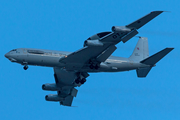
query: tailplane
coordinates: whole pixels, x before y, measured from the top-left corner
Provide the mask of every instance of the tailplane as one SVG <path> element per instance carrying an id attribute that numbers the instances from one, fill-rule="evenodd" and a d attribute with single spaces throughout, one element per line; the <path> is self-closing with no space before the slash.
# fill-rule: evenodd
<path id="1" fill-rule="evenodd" d="M 139 37 L 139 39 L 138 43 L 137 43 L 135 48 L 132 54 L 132 55 L 128 58 L 133 61 L 138 61 L 138 62 L 143 60 L 147 58 L 148 57 L 149 57 L 148 41 L 149 40 L 145 37 Z"/>
<path id="2" fill-rule="evenodd" d="M 139 62 L 143 64 L 149 65 L 149 67 L 143 68 L 139 68 L 136 70 L 138 78 L 139 77 L 146 77 L 149 72 L 154 65 L 155 67 L 155 64 L 159 61 L 171 51 L 175 48 L 166 48 L 157 53 Z"/>
<path id="3" fill-rule="evenodd" d="M 153 66 L 154 65 L 165 56 L 171 51 L 175 48 L 166 48 L 157 53 L 145 59 L 140 62 L 141 63 Z"/>
<path id="4" fill-rule="evenodd" d="M 152 67 L 147 67 L 145 68 L 140 68 L 136 69 L 137 76 L 140 77 L 146 77 L 147 75 L 150 71 Z"/>

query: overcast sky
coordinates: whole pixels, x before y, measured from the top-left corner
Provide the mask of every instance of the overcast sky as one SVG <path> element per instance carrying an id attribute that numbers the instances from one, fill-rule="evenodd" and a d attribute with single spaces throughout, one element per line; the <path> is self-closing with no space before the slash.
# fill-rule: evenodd
<path id="1" fill-rule="evenodd" d="M 80 0 L 76 1 L 72 0 L 31 0 L 27 1 L 19 0 L 6 1 L 0 1 L 0 49 L 1 47 L 0 56 L 1 60 L 0 69 L 0 118 L 3 120 L 30 120 L 34 119 L 41 120 L 52 120 L 56 119 L 61 120 L 84 119 L 88 120 L 95 119 L 101 119 L 106 120 L 113 119 L 118 120 L 147 119 L 145 120 L 167 119 L 180 120 L 180 72 L 179 74 L 180 60 L 180 25 L 179 21 L 180 17 L 180 1 L 178 0 L 107 0 Z M 45 101 L 45 95 L 57 92 L 42 91 L 41 86 L 45 83 L 54 83 L 53 68 L 30 66 L 28 70 L 24 71 L 22 66 L 18 64 L 12 63 L 3 55 L 14 48 L 35 48 L 55 50 L 66 51 L 75 51 L 83 47 L 83 42 L 89 37 L 97 33 L 105 31 L 111 31 L 111 27 L 115 25 L 120 26 L 126 25 L 143 16 L 155 10 L 171 11 L 163 13 L 140 29 L 138 36 L 148 37 L 149 41 L 149 50 L 151 55 L 167 47 L 174 47 L 175 49 L 158 63 L 150 72 L 146 78 L 137 78 L 136 71 L 112 73 L 98 73 L 90 74 L 85 84 L 78 88 L 78 96 L 73 100 L 73 105 L 78 107 L 68 107 L 60 106 L 58 102 L 49 102 Z M 120 43 L 117 45 L 118 49 L 112 54 L 116 56 L 127 57 L 130 56 L 139 38 L 135 37 L 125 43 Z"/>

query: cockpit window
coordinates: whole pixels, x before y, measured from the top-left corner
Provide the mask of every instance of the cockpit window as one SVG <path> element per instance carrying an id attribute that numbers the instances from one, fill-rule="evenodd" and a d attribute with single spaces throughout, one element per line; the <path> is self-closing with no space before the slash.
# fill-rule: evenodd
<path id="1" fill-rule="evenodd" d="M 44 52 L 39 50 L 27 50 L 28 53 L 35 54 L 44 54 Z"/>
<path id="2" fill-rule="evenodd" d="M 14 49 L 9 52 L 16 51 L 17 51 L 17 49 Z"/>

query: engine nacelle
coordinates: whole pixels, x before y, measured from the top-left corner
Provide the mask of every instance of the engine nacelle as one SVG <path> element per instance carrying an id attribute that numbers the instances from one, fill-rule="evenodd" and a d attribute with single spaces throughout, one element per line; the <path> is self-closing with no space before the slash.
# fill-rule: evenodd
<path id="1" fill-rule="evenodd" d="M 84 43 L 84 47 L 87 46 L 103 46 L 103 43 L 98 40 L 86 40 Z"/>
<path id="2" fill-rule="evenodd" d="M 45 98 L 46 101 L 56 101 L 54 102 L 59 101 L 63 101 L 65 99 L 61 97 L 56 94 L 48 94 L 50 95 L 46 95 Z"/>
<path id="3" fill-rule="evenodd" d="M 60 89 L 55 83 L 49 84 L 48 82 L 47 84 L 43 84 L 42 87 L 43 90 L 54 91 L 59 91 Z"/>
<path id="4" fill-rule="evenodd" d="M 130 32 L 132 30 L 130 29 L 125 26 L 113 26 L 112 29 L 113 32 Z"/>

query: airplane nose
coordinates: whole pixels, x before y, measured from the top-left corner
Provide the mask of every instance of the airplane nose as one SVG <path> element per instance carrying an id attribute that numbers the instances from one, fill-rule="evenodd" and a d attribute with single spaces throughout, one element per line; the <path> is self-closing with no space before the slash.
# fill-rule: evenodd
<path id="1" fill-rule="evenodd" d="M 7 53 L 4 55 L 7 59 L 9 57 L 9 53 Z"/>

